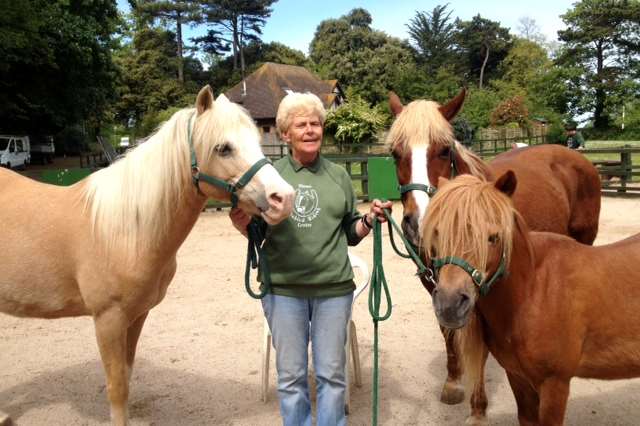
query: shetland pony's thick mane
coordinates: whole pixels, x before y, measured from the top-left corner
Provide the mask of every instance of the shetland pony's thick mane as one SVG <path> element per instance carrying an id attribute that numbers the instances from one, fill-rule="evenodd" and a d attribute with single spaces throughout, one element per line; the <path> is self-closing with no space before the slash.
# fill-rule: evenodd
<path id="1" fill-rule="evenodd" d="M 423 100 L 417 100 L 411 102 L 403 108 L 401 113 L 396 117 L 387 137 L 387 142 L 391 150 L 399 148 L 403 153 L 415 147 L 427 146 L 431 143 L 439 143 L 449 146 L 455 141 L 452 128 L 450 124 L 442 115 L 439 110 L 440 105 L 436 102 Z"/>
<path id="2" fill-rule="evenodd" d="M 190 181 L 189 152 L 187 141 L 187 126 L 194 109 L 186 109 L 176 113 L 165 123 L 145 142 L 130 151 L 122 158 L 110 166 L 93 173 L 88 180 L 86 188 L 86 206 L 89 211 L 95 235 L 110 247 L 117 245 L 130 250 L 155 246 L 158 239 L 166 235 L 170 222 L 171 214 L 182 197 L 183 190 Z"/>
<path id="3" fill-rule="evenodd" d="M 506 195 L 495 189 L 493 183 L 471 175 L 461 175 L 440 188 L 431 202 L 424 222 L 423 241 L 431 257 L 455 256 L 465 259 L 482 272 L 486 272 L 489 253 L 489 237 L 496 233 L 505 254 L 508 266 L 512 250 L 513 234 L 516 224 L 515 216 L 517 213 Z"/>
<path id="4" fill-rule="evenodd" d="M 465 259 L 481 271 L 486 272 L 489 251 L 488 242 L 490 235 L 497 233 L 508 264 L 511 258 L 514 232 L 520 228 L 520 217 L 505 194 L 495 189 L 493 182 L 489 182 L 484 179 L 470 175 L 461 175 L 440 188 L 430 203 L 427 215 L 424 220 L 423 241 L 430 257 L 456 256 Z M 471 385 L 481 382 L 487 348 L 484 340 L 482 322 L 477 307 L 471 313 L 467 324 L 461 329 L 457 330 L 455 342 L 459 349 L 461 366 L 465 376 L 465 384 L 470 392 L 474 391 Z"/>

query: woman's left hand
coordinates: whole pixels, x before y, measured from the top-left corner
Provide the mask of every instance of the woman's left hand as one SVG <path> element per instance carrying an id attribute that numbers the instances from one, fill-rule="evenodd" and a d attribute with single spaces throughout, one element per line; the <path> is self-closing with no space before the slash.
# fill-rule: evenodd
<path id="1" fill-rule="evenodd" d="M 372 218 L 376 217 L 379 222 L 383 223 L 387 221 L 387 219 L 384 213 L 383 209 L 388 209 L 391 213 L 392 205 L 392 201 L 387 201 L 383 202 L 378 199 L 374 199 L 371 204 L 371 208 L 370 210 L 369 217 Z"/>

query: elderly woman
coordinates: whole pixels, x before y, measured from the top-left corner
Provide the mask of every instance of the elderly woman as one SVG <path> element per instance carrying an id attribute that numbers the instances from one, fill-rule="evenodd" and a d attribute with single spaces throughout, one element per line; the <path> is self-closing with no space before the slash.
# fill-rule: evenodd
<path id="1" fill-rule="evenodd" d="M 312 94 L 290 93 L 282 100 L 277 113 L 276 123 L 280 136 L 290 146 L 290 155 L 275 162 L 274 166 L 282 176 L 296 191 L 293 214 L 281 224 L 267 227 L 264 248 L 271 271 L 272 289 L 261 302 L 272 333 L 276 356 L 280 409 L 284 425 L 311 425 L 312 421 L 307 376 L 308 347 L 311 342 L 317 386 L 317 425 L 346 425 L 345 410 L 345 345 L 354 289 L 353 275 L 347 254 L 347 245 L 357 245 L 370 231 L 374 216 L 385 221 L 382 208 L 391 208 L 391 204 L 373 200 L 369 214 L 360 215 L 356 208 L 356 199 L 349 176 L 344 169 L 322 157 L 320 153 L 326 112 L 319 98 Z M 250 218 L 236 208 L 230 214 L 234 226 L 244 233 Z"/>

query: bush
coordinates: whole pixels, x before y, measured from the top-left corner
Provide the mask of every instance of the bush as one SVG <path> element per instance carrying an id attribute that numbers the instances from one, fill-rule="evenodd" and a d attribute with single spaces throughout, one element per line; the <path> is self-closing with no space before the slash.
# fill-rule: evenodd
<path id="1" fill-rule="evenodd" d="M 521 127 L 525 127 L 528 120 L 529 113 L 522 96 L 514 96 L 499 103 L 491 113 L 491 122 L 492 126 L 507 125 L 507 124 L 516 123 Z"/>
<path id="2" fill-rule="evenodd" d="M 338 144 L 360 144 L 374 141 L 377 137 L 378 133 L 386 126 L 390 118 L 379 106 L 372 107 L 362 98 L 356 95 L 350 98 L 350 100 L 336 109 L 328 113 L 325 124 L 325 129 L 328 134 L 333 137 Z"/>
<path id="3" fill-rule="evenodd" d="M 619 128 L 598 129 L 590 128 L 583 128 L 581 131 L 586 140 L 606 140 L 629 141 L 640 141 L 640 128 L 627 129 L 623 130 Z"/>

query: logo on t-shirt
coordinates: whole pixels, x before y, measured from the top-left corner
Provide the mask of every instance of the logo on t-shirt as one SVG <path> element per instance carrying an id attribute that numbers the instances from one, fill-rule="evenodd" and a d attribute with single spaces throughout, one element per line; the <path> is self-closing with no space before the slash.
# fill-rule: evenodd
<path id="1" fill-rule="evenodd" d="M 298 184 L 298 187 L 296 191 L 296 197 L 294 203 L 294 207 L 291 218 L 297 222 L 298 227 L 310 227 L 312 226 L 311 222 L 317 217 L 321 209 L 319 206 L 319 201 L 317 192 L 313 187 L 308 185 Z"/>

